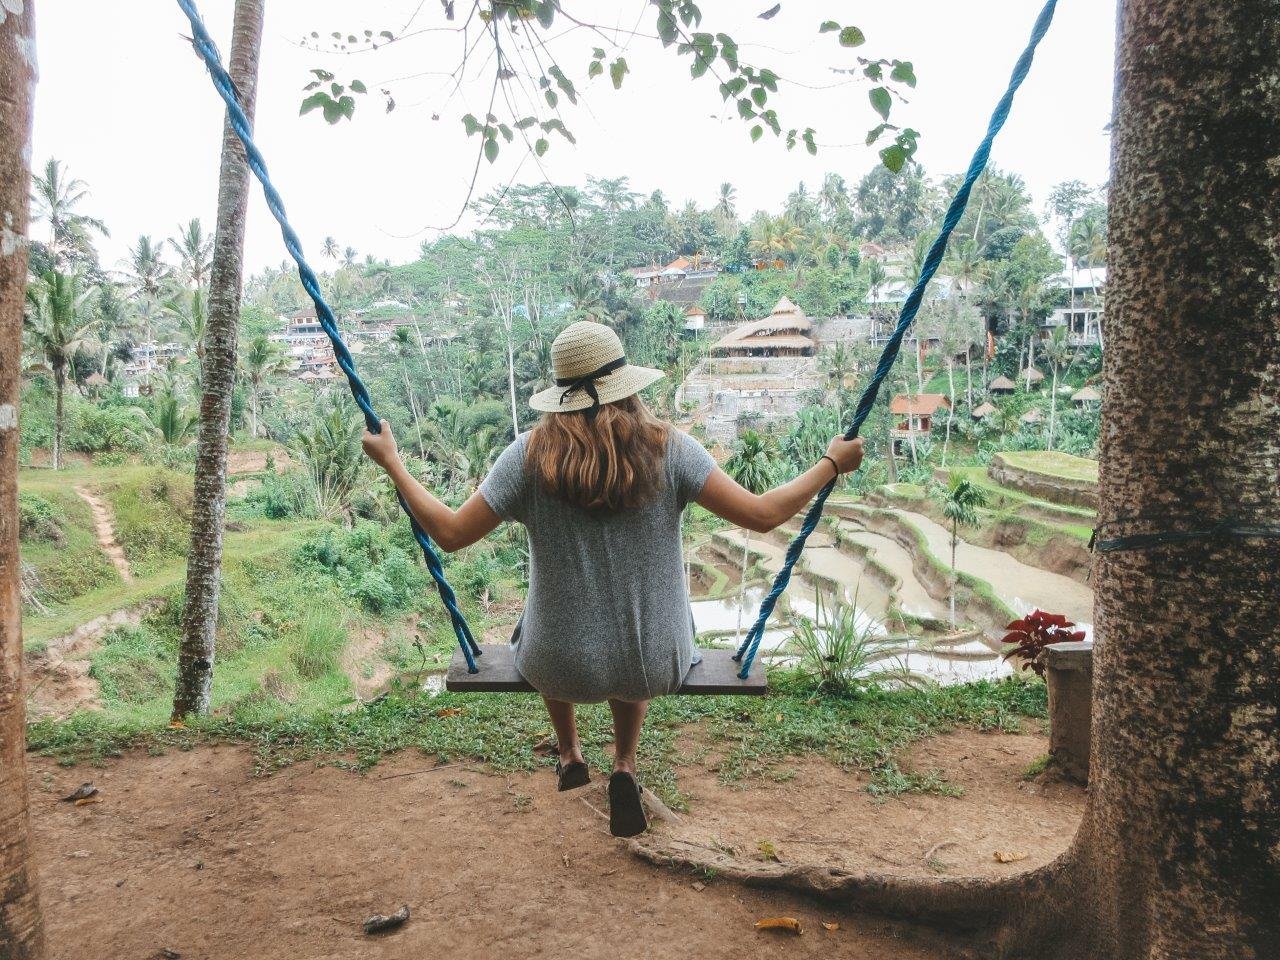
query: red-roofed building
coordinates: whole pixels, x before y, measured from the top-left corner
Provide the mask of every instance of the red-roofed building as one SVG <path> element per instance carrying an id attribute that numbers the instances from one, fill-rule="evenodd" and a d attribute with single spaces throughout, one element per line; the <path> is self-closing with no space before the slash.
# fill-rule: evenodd
<path id="1" fill-rule="evenodd" d="M 897 418 L 890 431 L 896 455 L 902 455 L 910 444 L 920 440 L 928 439 L 931 435 L 933 418 L 949 410 L 951 404 L 944 394 L 898 394 L 893 397 L 890 404 L 890 413 Z"/>

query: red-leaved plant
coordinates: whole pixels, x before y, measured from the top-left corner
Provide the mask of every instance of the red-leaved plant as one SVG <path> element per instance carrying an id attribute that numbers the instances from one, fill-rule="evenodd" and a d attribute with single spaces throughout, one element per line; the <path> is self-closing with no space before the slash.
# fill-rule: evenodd
<path id="1" fill-rule="evenodd" d="M 1051 644 L 1084 640 L 1086 632 L 1070 630 L 1076 625 L 1061 614 L 1051 614 L 1037 610 L 1032 613 L 1009 624 L 1003 642 L 1016 645 L 1004 654 L 1005 661 L 1014 656 L 1022 657 L 1034 672 L 1043 677 L 1045 667 L 1039 661 L 1038 656 L 1045 646 Z"/>

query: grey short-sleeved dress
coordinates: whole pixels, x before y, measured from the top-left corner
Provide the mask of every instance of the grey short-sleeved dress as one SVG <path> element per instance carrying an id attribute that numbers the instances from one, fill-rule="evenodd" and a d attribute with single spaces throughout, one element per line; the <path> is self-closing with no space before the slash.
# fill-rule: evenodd
<path id="1" fill-rule="evenodd" d="M 525 610 L 513 635 L 518 670 L 541 693 L 551 698 L 585 704 L 609 699 L 640 700 L 675 692 L 696 657 L 690 609 L 682 559 L 680 517 L 686 505 L 696 499 L 715 464 L 704 448 L 690 436 L 671 427 L 666 449 L 664 483 L 654 500 L 643 508 L 595 515 L 557 499 L 543 490 L 524 468 L 528 434 L 523 434 L 505 449 L 478 490 L 499 517 L 522 523 L 528 530 L 531 550 L 529 586 Z"/>

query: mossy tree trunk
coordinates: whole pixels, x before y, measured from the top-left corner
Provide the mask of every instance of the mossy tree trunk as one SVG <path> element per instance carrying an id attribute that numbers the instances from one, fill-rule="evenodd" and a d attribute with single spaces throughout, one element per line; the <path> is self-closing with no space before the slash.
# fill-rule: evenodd
<path id="1" fill-rule="evenodd" d="M 44 955 L 44 939 L 31 843 L 25 758 L 25 700 L 22 681 L 21 597 L 17 496 L 18 415 L 22 322 L 28 265 L 27 244 L 31 117 L 36 76 L 33 3 L 27 3 L 15 13 L 12 3 L 0 5 L 0 957 L 4 960 L 36 960 Z"/>
<path id="2" fill-rule="evenodd" d="M 209 312 L 205 331 L 201 378 L 202 393 L 196 455 L 191 533 L 173 715 L 175 719 L 207 712 L 210 704 L 221 571 L 226 495 L 226 473 L 229 425 L 236 369 L 245 222 L 251 180 L 242 145 L 225 120 L 219 181 L 216 232 L 210 270 Z M 265 0 L 236 0 L 229 68 L 245 115 L 253 121 Z"/>
<path id="3" fill-rule="evenodd" d="M 1274 536 L 1194 537 L 1136 549 L 1101 552 L 1097 563 L 1091 785 L 1083 822 L 1068 852 L 1047 866 L 1015 878 L 931 881 L 737 861 L 689 838 L 643 841 L 634 848 L 651 860 L 701 866 L 753 884 L 785 886 L 941 925 L 986 931 L 996 942 L 990 955 L 1041 960 L 1267 960 L 1280 946 L 1280 541 Z M 1103 541 L 1123 534 L 1203 530 L 1224 519 L 1254 529 L 1280 527 L 1280 0 L 1123 0 L 1120 11 L 1112 172 L 1099 522 Z"/>

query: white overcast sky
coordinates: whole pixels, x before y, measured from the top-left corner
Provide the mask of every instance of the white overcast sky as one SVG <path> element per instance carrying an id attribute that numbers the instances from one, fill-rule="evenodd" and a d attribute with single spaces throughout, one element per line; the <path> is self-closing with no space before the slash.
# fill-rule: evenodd
<path id="1" fill-rule="evenodd" d="M 775 102 L 785 125 L 815 126 L 822 148 L 816 157 L 786 149 L 769 135 L 752 147 L 743 124 L 723 108 L 714 80 L 690 81 L 685 59 L 679 64 L 653 40 L 630 39 L 626 54 L 632 72 L 618 93 L 602 78 L 584 79 L 589 50 L 602 42 L 582 30 L 558 40 L 555 50 L 584 95 L 580 108 L 564 107 L 564 120 L 579 140 L 576 148 L 557 142 L 539 165 L 515 147 L 481 168 L 476 195 L 512 181 L 582 183 L 586 176 L 629 176 L 636 191 L 662 190 L 675 207 L 690 198 L 708 207 L 725 179 L 737 185 L 740 214 L 778 206 L 801 179 L 815 189 L 828 169 L 853 182 L 878 161 L 862 140 L 873 120 L 864 85 L 838 85 L 829 67 L 851 65 L 856 54 L 913 60 L 920 84 L 893 117 L 922 131 L 919 159 L 934 176 L 964 168 L 1040 8 L 1040 0 L 921 0 L 874 4 L 782 0 L 782 11 L 768 22 L 754 18 L 774 0 L 703 0 L 704 29 L 724 30 L 739 39 L 742 57 L 819 90 L 784 85 Z M 459 213 L 476 155 L 457 117 L 485 111 L 493 71 L 477 62 L 451 101 L 443 78 L 431 75 L 389 84 L 400 106 L 388 115 L 372 96 L 351 121 L 330 128 L 315 114 L 299 118 L 300 89 L 314 66 L 364 80 L 371 89 L 394 78 L 453 69 L 460 42 L 454 34 L 426 33 L 376 51 L 341 57 L 302 48 L 303 35 L 402 28 L 419 0 L 268 0 L 256 134 L 295 226 L 313 260 L 326 234 L 365 253 L 405 260 Z M 113 237 L 101 244 L 104 265 L 115 266 L 140 233 L 163 237 L 194 215 L 212 228 L 222 112 L 206 74 L 182 36 L 187 24 L 173 1 L 44 0 L 37 9 L 39 67 L 33 164 L 55 155 L 91 188 L 82 210 L 107 220 Z M 1107 177 L 1115 0 L 1067 0 L 1061 6 L 993 154 L 994 163 L 1024 175 L 1040 209 L 1051 185 L 1069 178 L 1100 184 Z M 255 187 L 248 226 L 247 261 L 251 270 L 283 260 L 280 237 Z M 565 5 L 573 12 L 592 10 L 596 23 L 631 27 L 642 13 L 649 33 L 653 16 L 645 0 L 596 0 Z M 860 25 L 869 39 L 856 53 L 842 50 L 816 27 L 827 18 Z M 229 43 L 232 0 L 203 0 L 204 18 L 225 56 Z M 424 0 L 414 27 L 444 25 L 438 0 Z"/>

